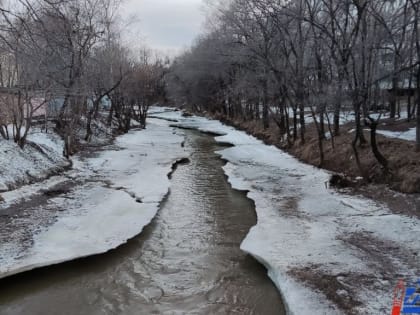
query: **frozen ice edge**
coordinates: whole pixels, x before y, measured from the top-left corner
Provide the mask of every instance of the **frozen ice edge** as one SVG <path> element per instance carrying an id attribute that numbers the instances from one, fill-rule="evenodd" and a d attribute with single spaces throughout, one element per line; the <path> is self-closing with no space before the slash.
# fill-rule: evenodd
<path id="1" fill-rule="evenodd" d="M 259 222 L 262 216 L 263 206 L 259 205 L 260 198 L 259 194 L 254 192 L 248 183 L 240 177 L 235 175 L 232 169 L 233 164 L 229 160 L 223 153 L 226 149 L 215 152 L 223 159 L 227 161 L 223 169 L 230 185 L 234 189 L 247 192 L 246 197 L 254 201 L 257 218 L 257 224 L 251 228 L 243 241 L 241 242 L 240 249 L 244 252 L 250 255 L 267 269 L 267 274 L 276 287 L 282 299 L 285 310 L 287 315 L 308 314 L 328 314 L 330 315 L 341 314 L 330 301 L 318 299 L 323 302 L 315 302 L 319 297 L 317 293 L 297 282 L 291 277 L 283 274 L 281 270 L 277 268 L 268 260 L 263 256 L 270 258 L 270 254 L 264 255 L 264 242 L 258 239 L 258 234 L 257 230 L 261 228 Z M 227 141 L 228 133 L 223 136 L 215 137 L 216 142 L 223 144 L 229 143 L 233 146 L 237 146 L 232 142 Z M 306 299 L 305 303 L 301 303 L 304 297 L 312 299 Z M 207 132 L 206 130 L 201 132 Z"/>
<path id="2" fill-rule="evenodd" d="M 0 272 L 0 279 L 6 278 L 15 275 L 26 272 L 45 267 L 52 266 L 81 259 L 89 257 L 108 253 L 126 244 L 141 234 L 146 227 L 151 223 L 160 209 L 161 205 L 167 197 L 170 191 L 170 186 L 168 186 L 166 194 L 162 198 L 161 202 L 157 205 L 153 215 L 148 217 L 142 224 L 139 228 L 138 232 L 129 236 L 125 240 L 121 240 L 119 244 L 113 247 L 108 248 L 103 250 L 92 251 L 89 253 L 82 255 L 76 255 L 73 257 L 69 257 L 55 260 L 51 260 L 41 263 L 36 263 L 19 268 L 4 272 Z M 169 168 L 170 170 L 166 176 L 170 176 L 177 170 L 172 168 L 185 159 L 185 158 L 178 158 L 173 162 Z"/>
<path id="3" fill-rule="evenodd" d="M 240 245 L 240 249 L 244 252 L 250 255 L 267 269 L 267 274 L 278 290 L 281 296 L 285 310 L 287 315 L 308 314 L 341 314 L 336 311 L 335 307 L 327 301 L 320 303 L 310 303 L 313 301 L 305 301 L 314 305 L 302 305 L 302 301 L 303 297 L 301 296 L 302 290 L 305 290 L 305 297 L 314 296 L 316 297 L 316 293 L 301 285 L 300 285 L 289 276 L 285 276 L 280 270 L 275 268 L 269 261 L 263 258 L 264 255 L 258 254 L 259 249 L 255 247 L 262 244 L 255 244 L 257 240 L 251 240 L 254 233 L 254 231 L 259 228 L 258 223 L 250 229 L 247 235 Z M 247 191 L 247 197 L 255 202 L 255 209 L 257 216 L 257 222 L 261 215 L 257 202 L 259 195 L 253 194 L 247 188 L 239 183 L 243 180 L 229 172 L 229 163 L 223 168 L 228 180 L 228 181 L 235 190 Z M 310 309 L 318 311 L 311 312 Z"/>
<path id="4" fill-rule="evenodd" d="M 34 235 L 34 246 L 21 256 L 15 253 L 16 257 L 5 257 L 8 253 L 0 247 L 0 263 L 0 279 L 36 269 L 107 253 L 125 244 L 142 233 L 145 227 L 150 224 L 158 212 L 162 203 L 170 192 L 170 182 L 169 178 L 176 170 L 175 166 L 191 155 L 180 147 L 184 140 L 184 136 L 174 135 L 172 128 L 165 124 L 151 120 L 152 129 L 158 129 L 152 140 L 146 139 L 153 146 L 160 141 L 169 145 L 169 150 L 160 151 L 158 156 L 151 157 L 152 165 L 146 163 L 144 171 L 140 170 L 139 174 L 130 180 L 123 175 L 120 182 L 118 178 L 113 181 L 113 186 L 118 187 L 122 184 L 135 186 L 137 180 L 143 176 L 156 181 L 156 183 L 147 182 L 131 189 L 135 191 L 132 197 L 125 191 L 111 187 L 107 188 L 102 187 L 90 192 L 95 197 L 88 200 L 92 205 L 100 204 L 95 207 L 108 206 L 103 212 L 84 215 L 83 211 L 72 213 L 67 217 L 59 217 L 55 223 L 41 231 L 38 235 Z M 125 226 L 119 225 L 110 228 L 111 232 L 107 232 L 102 235 L 100 229 L 111 223 L 114 215 L 121 217 L 126 214 L 129 216 L 121 221 Z M 92 222 L 83 222 L 92 219 L 100 219 L 101 215 L 110 216 L 102 221 L 96 230 L 83 233 L 92 226 Z M 93 168 L 99 168 L 103 166 L 105 158 L 101 157 L 91 160 Z M 117 163 L 111 163 L 109 178 L 113 178 L 113 167 L 119 167 L 124 161 Z M 72 235 L 72 224 L 86 224 L 85 229 L 76 229 Z M 105 151 L 103 155 L 119 153 L 123 151 L 132 156 L 130 149 L 120 151 Z M 65 229 L 64 236 L 59 234 L 63 225 Z M 72 244 L 74 241 L 78 245 L 84 245 L 84 248 L 76 247 Z M 130 142 L 137 138 L 132 133 Z M 144 187 L 145 194 L 151 193 L 151 196 L 141 194 Z M 143 136 L 143 131 L 133 133 Z M 139 203 L 139 199 L 145 201 Z M 130 222 L 131 218 L 136 222 Z M 58 235 L 58 241 L 54 238 Z M 82 163 L 77 161 L 78 166 Z"/>

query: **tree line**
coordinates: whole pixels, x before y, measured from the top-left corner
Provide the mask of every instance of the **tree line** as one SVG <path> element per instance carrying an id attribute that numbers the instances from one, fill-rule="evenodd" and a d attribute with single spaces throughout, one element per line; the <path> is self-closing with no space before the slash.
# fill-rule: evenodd
<path id="1" fill-rule="evenodd" d="M 172 100 L 180 105 L 189 106 L 192 110 L 218 113 L 231 119 L 259 120 L 265 129 L 272 124 L 276 124 L 286 146 L 292 146 L 307 141 L 307 122 L 304 117 L 310 115 L 317 131 L 321 166 L 323 162 L 323 146 L 328 133 L 332 142 L 340 133 L 340 116 L 345 112 L 351 112 L 354 117 L 354 134 L 352 146 L 358 165 L 361 170 L 358 147 L 367 143 L 363 128 L 370 128 L 372 152 L 386 172 L 388 168 L 388 161 L 381 153 L 376 143 L 376 130 L 381 115 L 372 115 L 372 110 L 387 110 L 390 118 L 398 117 L 403 109 L 407 114 L 407 121 L 415 120 L 417 124 L 417 149 L 420 150 L 420 31 L 419 26 L 420 0 L 294 0 L 232 0 L 214 5 L 208 22 L 209 28 L 196 42 L 193 47 L 175 60 L 167 77 L 168 91 Z"/>
<path id="2" fill-rule="evenodd" d="M 116 132 L 128 132 L 133 121 L 137 121 L 144 127 L 148 106 L 165 96 L 163 78 L 167 70 L 168 63 L 146 48 L 135 50 L 124 44 L 121 35 L 124 23 L 119 15 L 120 0 L 17 0 L 11 1 L 3 0 L 0 4 L 0 135 L 5 139 L 12 139 L 23 148 L 34 119 L 41 108 L 47 111 L 47 119 L 53 122 L 56 130 L 65 141 L 64 153 L 67 157 L 72 154 L 77 143 L 83 140 L 89 141 L 93 133 L 93 125 L 99 123 L 114 127 Z M 105 112 L 102 108 L 104 104 L 108 104 Z"/>

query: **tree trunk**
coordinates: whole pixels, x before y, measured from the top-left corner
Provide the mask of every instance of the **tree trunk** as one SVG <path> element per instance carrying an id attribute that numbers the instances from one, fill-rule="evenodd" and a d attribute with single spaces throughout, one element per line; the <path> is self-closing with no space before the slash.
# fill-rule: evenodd
<path id="1" fill-rule="evenodd" d="M 336 104 L 335 108 L 334 109 L 334 113 L 333 124 L 334 134 L 335 136 L 339 136 L 340 132 L 340 104 Z"/>
<path id="2" fill-rule="evenodd" d="M 305 142 L 305 119 L 304 106 L 303 101 L 302 99 L 299 105 L 300 114 L 299 118 L 300 124 L 300 133 L 301 143 L 304 144 Z"/>
<path id="3" fill-rule="evenodd" d="M 378 145 L 377 147 L 376 133 L 378 122 L 370 117 L 367 117 L 369 121 L 368 125 L 370 128 L 370 134 L 371 146 L 372 152 L 377 160 L 382 166 L 384 168 L 384 172 L 388 174 L 388 162 L 387 160 L 382 154 L 379 150 Z"/>
<path id="4" fill-rule="evenodd" d="M 285 105 L 284 111 L 285 115 L 285 121 L 286 135 L 288 146 L 289 147 L 291 146 L 291 142 L 290 127 L 289 112 Z"/>
<path id="5" fill-rule="evenodd" d="M 419 152 L 420 152 L 420 68 L 419 66 L 417 77 L 417 106 L 416 125 L 416 151 Z"/>
<path id="6" fill-rule="evenodd" d="M 320 123 L 319 121 L 320 127 L 320 131 L 323 136 L 324 139 L 325 137 L 325 124 L 324 119 L 325 109 L 325 105 L 321 105 L 320 112 L 319 110 Z"/>
<path id="7" fill-rule="evenodd" d="M 356 136 L 356 140 L 358 140 L 360 145 L 366 144 L 367 142 L 364 136 L 363 129 L 361 123 L 361 117 L 360 108 L 360 104 L 357 104 L 355 108 L 355 118 Z"/>
<path id="8" fill-rule="evenodd" d="M 340 117 L 342 102 L 342 101 L 343 81 L 341 71 L 339 71 L 338 88 L 337 103 L 335 104 L 334 113 L 333 123 L 334 125 L 334 134 L 335 136 L 339 136 L 340 132 Z"/>
<path id="9" fill-rule="evenodd" d="M 420 152 L 420 107 L 418 103 L 417 108 L 416 126 L 416 148 L 417 152 Z"/>
<path id="10" fill-rule="evenodd" d="M 267 80 L 264 80 L 263 89 L 263 94 L 264 92 L 263 99 L 263 125 L 264 129 L 268 129 L 269 127 L 269 116 L 268 105 L 269 107 L 268 100 L 268 85 Z"/>
<path id="11" fill-rule="evenodd" d="M 255 116 L 258 121 L 260 118 L 260 102 L 258 99 L 255 106 Z"/>
<path id="12" fill-rule="evenodd" d="M 328 127 L 331 139 L 331 144 L 333 149 L 335 149 L 335 145 L 334 138 L 335 136 L 333 131 L 331 127 L 330 117 L 329 119 L 328 113 L 325 113 L 328 125 Z"/>
<path id="13" fill-rule="evenodd" d="M 93 134 L 91 126 L 93 114 L 94 110 L 92 109 L 88 111 L 87 122 L 86 130 L 85 141 L 89 142 L 91 139 L 92 134 Z"/>
<path id="14" fill-rule="evenodd" d="M 285 106 L 285 102 L 284 98 L 281 102 L 280 107 L 280 131 L 282 135 L 283 136 L 286 132 L 286 123 Z"/>
<path id="15" fill-rule="evenodd" d="M 293 141 L 295 142 L 297 139 L 297 108 L 295 107 L 293 107 Z"/>
<path id="16" fill-rule="evenodd" d="M 359 155 L 357 148 L 357 143 L 359 139 L 359 136 L 357 132 L 356 131 L 355 136 L 352 142 L 352 147 L 355 157 L 356 163 L 361 175 L 363 178 L 368 179 L 367 175 L 362 167 Z"/>
<path id="17" fill-rule="evenodd" d="M 5 130 L 7 130 L 7 126 L 3 127 L 5 126 L 0 126 L 0 135 L 1 135 L 3 139 L 8 140 L 8 137 Z"/>
<path id="18" fill-rule="evenodd" d="M 409 93 L 407 101 L 407 122 L 410 122 L 411 118 L 411 96 Z"/>
<path id="19" fill-rule="evenodd" d="M 311 114 L 313 118 L 317 131 L 318 135 L 318 145 L 319 149 L 320 159 L 319 167 L 322 167 L 324 163 L 324 158 L 323 141 L 325 137 L 325 133 L 322 130 L 320 125 L 317 120 L 315 111 L 314 111 L 312 107 L 311 108 Z"/>
<path id="20" fill-rule="evenodd" d="M 63 156 L 69 159 L 69 158 L 71 154 L 71 137 L 68 135 L 67 134 L 64 138 L 64 145 Z"/>
<path id="21" fill-rule="evenodd" d="M 392 80 L 392 89 L 390 93 L 390 118 L 395 118 L 396 114 L 396 110 L 397 92 L 397 88 L 398 82 L 396 77 L 394 76 Z"/>

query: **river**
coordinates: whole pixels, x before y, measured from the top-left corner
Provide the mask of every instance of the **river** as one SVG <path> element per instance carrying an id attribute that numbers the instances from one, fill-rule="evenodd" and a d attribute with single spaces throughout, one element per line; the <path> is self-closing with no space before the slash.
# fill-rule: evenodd
<path id="1" fill-rule="evenodd" d="M 256 221 L 254 205 L 243 193 L 233 190 L 228 183 L 222 169 L 223 163 L 214 152 L 219 148 L 212 137 L 188 130 L 185 147 L 193 152 L 190 163 L 178 166 L 171 179 L 172 185 L 170 191 L 154 221 L 138 236 L 116 250 L 105 254 L 51 267 L 44 268 L 5 279 L 0 282 L 0 314 L 265 314 L 285 314 L 280 295 L 260 264 L 239 249 L 240 244 Z"/>

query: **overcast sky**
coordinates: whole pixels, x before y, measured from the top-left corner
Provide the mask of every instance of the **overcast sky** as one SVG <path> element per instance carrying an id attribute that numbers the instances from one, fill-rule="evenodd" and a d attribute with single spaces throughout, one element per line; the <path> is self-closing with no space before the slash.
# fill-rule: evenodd
<path id="1" fill-rule="evenodd" d="M 195 37 L 200 33 L 205 19 L 203 8 L 202 0 L 125 0 L 123 7 L 123 17 L 128 18 L 134 14 L 137 18 L 137 22 L 132 25 L 130 33 L 126 33 L 126 38 L 135 41 L 138 39 L 152 48 L 173 55 L 181 51 L 190 45 Z"/>

